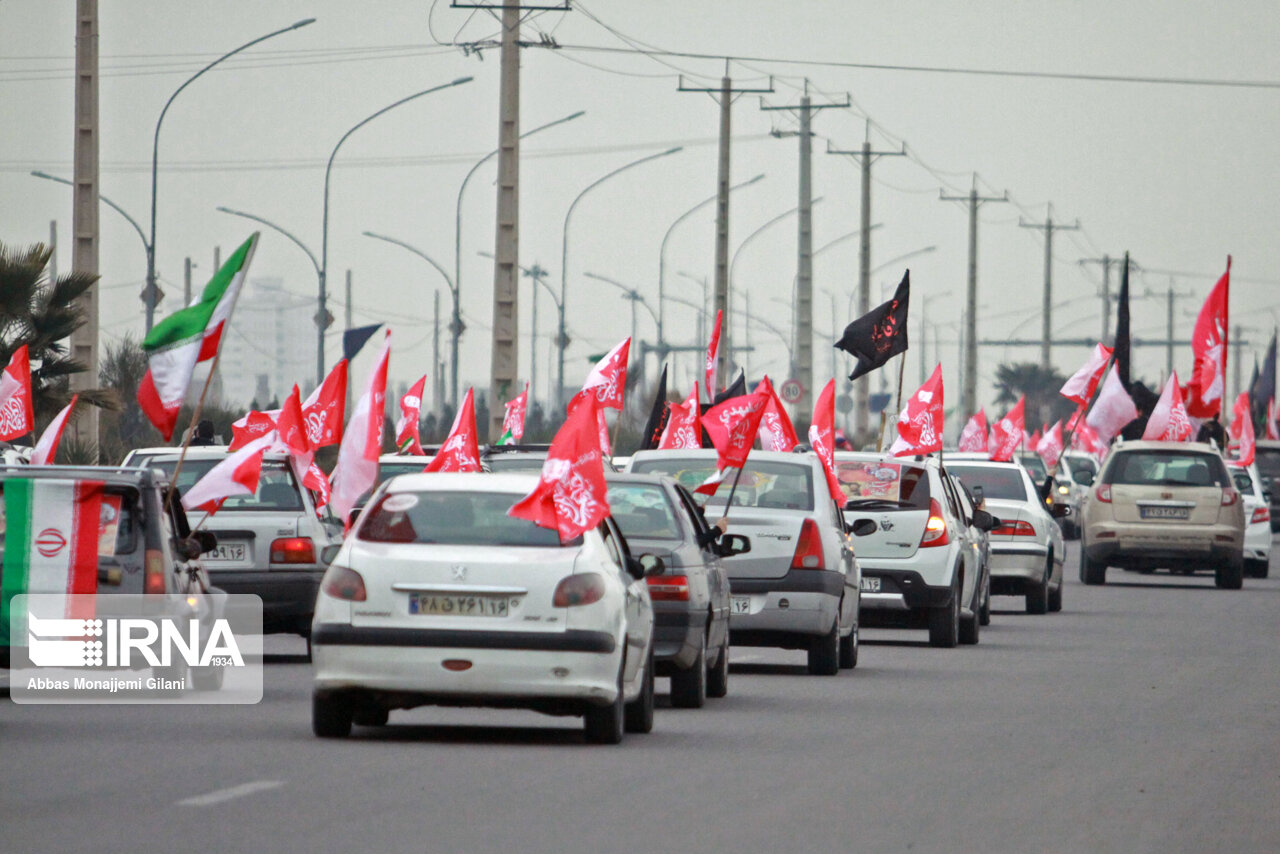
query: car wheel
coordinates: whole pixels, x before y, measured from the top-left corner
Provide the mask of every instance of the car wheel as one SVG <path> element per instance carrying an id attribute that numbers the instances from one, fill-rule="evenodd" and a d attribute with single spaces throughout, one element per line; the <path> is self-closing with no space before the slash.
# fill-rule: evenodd
<path id="1" fill-rule="evenodd" d="M 708 669 L 707 682 L 707 696 L 715 698 L 724 698 L 728 692 L 729 668 L 729 645 L 727 641 L 720 649 L 716 665 Z"/>
<path id="2" fill-rule="evenodd" d="M 825 635 L 812 639 L 808 651 L 807 669 L 810 674 L 827 676 L 836 675 L 839 671 L 839 623 L 838 618 L 833 623 L 832 629 Z"/>
<path id="3" fill-rule="evenodd" d="M 1087 585 L 1105 585 L 1107 566 L 1103 563 L 1089 558 L 1086 547 L 1082 540 L 1080 556 L 1080 581 Z"/>
<path id="4" fill-rule="evenodd" d="M 949 604 L 945 606 L 932 608 L 928 613 L 928 622 L 929 642 L 931 646 L 943 648 L 952 648 L 956 646 L 959 640 L 959 592 L 953 588 Z"/>
<path id="5" fill-rule="evenodd" d="M 1247 560 L 1244 565 L 1245 571 L 1245 575 L 1252 578 L 1264 579 L 1268 577 L 1269 571 L 1269 560 Z"/>
<path id="6" fill-rule="evenodd" d="M 624 711 L 625 707 L 622 678 L 623 669 L 621 665 L 617 681 L 617 695 L 614 702 L 604 707 L 590 706 L 584 714 L 584 728 L 585 738 L 588 743 L 603 744 L 618 744 L 622 741 L 624 733 Z"/>
<path id="7" fill-rule="evenodd" d="M 625 730 L 632 733 L 648 733 L 652 731 L 654 720 L 654 666 L 652 646 L 648 656 L 641 692 L 637 699 L 626 705 L 624 718 Z"/>
<path id="8" fill-rule="evenodd" d="M 1049 555 L 1043 579 L 1027 592 L 1025 598 L 1025 608 L 1027 613 L 1037 615 L 1044 614 L 1048 609 L 1049 585 L 1053 562 L 1052 555 Z"/>
<path id="9" fill-rule="evenodd" d="M 343 694 L 330 694 L 315 692 L 312 699 L 312 723 L 313 733 L 319 738 L 344 738 L 350 735 L 353 720 L 353 703 L 350 697 Z"/>
<path id="10" fill-rule="evenodd" d="M 389 710 L 372 702 L 365 702 L 354 706 L 352 720 L 354 724 L 363 726 L 376 727 L 386 726 L 389 720 Z"/>
<path id="11" fill-rule="evenodd" d="M 858 625 L 856 621 L 848 636 L 839 638 L 839 668 L 844 669 L 852 669 L 856 667 L 858 659 L 859 635 Z"/>
<path id="12" fill-rule="evenodd" d="M 1218 566 L 1215 570 L 1215 585 L 1222 589 L 1241 589 L 1243 581 L 1243 559 L 1237 559 L 1227 564 Z"/>
<path id="13" fill-rule="evenodd" d="M 979 616 L 979 623 L 982 627 L 990 625 L 991 619 L 991 599 L 989 575 L 984 591 L 983 600 L 980 607 Z"/>
<path id="14" fill-rule="evenodd" d="M 687 670 L 675 670 L 671 677 L 671 705 L 678 708 L 702 708 L 707 696 L 706 645 L 705 637 L 703 637 L 697 657 Z"/>
<path id="15" fill-rule="evenodd" d="M 1060 579 L 1058 586 L 1049 590 L 1048 595 L 1048 611 L 1054 613 L 1061 612 L 1063 599 L 1063 589 L 1065 585 L 1065 579 Z"/>

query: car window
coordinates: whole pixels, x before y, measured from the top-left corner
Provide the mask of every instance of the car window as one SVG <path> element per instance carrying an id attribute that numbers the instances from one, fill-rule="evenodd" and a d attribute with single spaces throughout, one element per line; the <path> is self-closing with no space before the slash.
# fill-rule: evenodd
<path id="1" fill-rule="evenodd" d="M 658 484 L 612 483 L 608 487 L 608 498 L 611 514 L 625 537 L 671 540 L 683 539 L 683 535 L 673 507 L 664 489 Z"/>
<path id="2" fill-rule="evenodd" d="M 676 485 L 675 489 L 681 504 L 696 532 L 702 534 L 709 530 L 709 526 L 701 510 L 690 494 L 684 487 Z"/>
<path id="3" fill-rule="evenodd" d="M 984 466 L 955 463 L 948 466 L 949 473 L 960 479 L 971 490 L 981 486 L 985 500 L 993 499 L 1023 501 L 1031 500 L 1028 494 L 1022 471 L 1014 466 Z"/>
<path id="4" fill-rule="evenodd" d="M 928 477 L 924 468 L 901 463 L 876 460 L 836 460 L 836 471 L 846 502 L 879 499 L 897 502 L 905 509 L 928 509 L 931 497 Z"/>
<path id="5" fill-rule="evenodd" d="M 953 517 L 964 521 L 955 492 L 955 488 L 949 477 L 943 473 L 940 479 L 942 483 L 944 496 L 951 513 Z"/>
<path id="6" fill-rule="evenodd" d="M 581 536 L 562 544 L 556 530 L 540 527 L 527 520 L 509 516 L 507 511 L 524 496 L 511 493 L 447 491 L 393 492 L 382 495 L 374 507 L 366 516 L 357 533 L 358 539 L 373 542 L 524 547 L 556 547 L 582 544 Z"/>
<path id="7" fill-rule="evenodd" d="M 1256 452 L 1256 464 L 1260 474 L 1266 478 L 1273 478 L 1280 477 L 1280 448 L 1267 448 L 1257 447 Z"/>
<path id="8" fill-rule="evenodd" d="M 734 506 L 800 510 L 814 510 L 813 469 L 807 462 L 789 463 L 748 459 L 746 467 L 742 470 L 733 501 Z M 691 458 L 672 457 L 668 458 L 634 460 L 631 471 L 638 473 L 661 473 L 670 475 L 685 487 L 692 489 L 705 481 L 716 469 L 716 459 L 707 457 Z M 725 505 L 739 470 L 729 468 L 715 496 L 704 501 L 707 506 Z"/>
<path id="9" fill-rule="evenodd" d="M 1172 450 L 1136 450 L 1116 454 L 1104 474 L 1104 483 L 1123 485 L 1206 486 L 1231 487 L 1230 477 L 1220 457 L 1210 454 Z"/>
<path id="10" fill-rule="evenodd" d="M 960 487 L 961 485 L 958 481 L 947 484 L 955 491 L 958 506 L 961 512 L 961 517 L 966 525 L 972 525 L 974 508 L 965 489 Z"/>
<path id="11" fill-rule="evenodd" d="M 220 511 L 301 511 L 305 509 L 301 492 L 288 465 L 282 461 L 263 461 L 257 490 L 254 494 L 228 497 L 221 506 Z M 185 459 L 184 462 L 177 481 L 178 494 L 182 495 L 224 458 Z M 171 477 L 178 462 L 176 458 L 143 460 L 135 463 L 151 468 L 159 468 Z"/>
<path id="12" fill-rule="evenodd" d="M 546 454 L 500 454 L 486 457 L 485 462 L 491 472 L 540 472 L 546 461 Z"/>
<path id="13" fill-rule="evenodd" d="M 625 564 L 623 558 L 622 548 L 618 539 L 615 535 L 613 528 L 606 519 L 598 528 L 600 534 L 604 542 L 609 557 L 620 570 L 625 569 Z"/>
<path id="14" fill-rule="evenodd" d="M 1047 469 L 1043 461 L 1038 455 L 1032 454 L 1020 454 L 1016 460 L 1025 468 L 1026 468 L 1036 482 L 1042 482 L 1048 474 Z"/>
<path id="15" fill-rule="evenodd" d="M 1089 458 L 1064 458 L 1064 465 L 1068 466 L 1074 480 L 1078 480 L 1080 474 L 1087 472 L 1096 478 L 1098 471 L 1098 467 L 1095 461 Z"/>
<path id="16" fill-rule="evenodd" d="M 1253 479 L 1247 471 L 1237 469 L 1233 471 L 1233 479 L 1236 487 L 1241 493 L 1253 494 Z"/>

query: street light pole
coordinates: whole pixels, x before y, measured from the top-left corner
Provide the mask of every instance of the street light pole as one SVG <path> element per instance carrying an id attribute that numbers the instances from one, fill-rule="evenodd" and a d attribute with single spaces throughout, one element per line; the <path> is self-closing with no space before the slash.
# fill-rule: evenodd
<path id="1" fill-rule="evenodd" d="M 150 245 L 146 234 L 137 221 L 122 208 L 107 197 L 99 194 L 98 199 L 124 217 L 135 230 L 142 242 L 144 249 L 150 258 Z M 35 177 L 41 178 L 74 187 L 75 185 L 73 181 L 62 178 L 34 169 L 30 174 Z"/>
<path id="2" fill-rule="evenodd" d="M 583 272 L 585 277 L 604 282 L 618 288 L 632 303 L 631 339 L 634 345 L 637 333 L 637 320 L 636 303 L 642 304 L 654 319 L 656 325 L 660 324 L 660 316 L 640 293 L 638 288 L 627 286 L 616 280 L 602 275 L 590 272 Z"/>
<path id="3" fill-rule="evenodd" d="M 151 171 L 150 224 L 150 236 L 145 242 L 147 246 L 148 260 L 144 298 L 146 309 L 146 332 L 150 333 L 154 320 L 154 314 L 157 303 L 155 243 L 156 245 L 158 158 L 158 146 L 161 126 L 167 111 L 176 97 L 189 85 L 208 71 L 228 58 L 268 39 L 306 26 L 315 22 L 315 18 L 308 18 L 254 39 L 222 55 L 206 65 L 189 78 L 176 89 L 166 102 L 157 121 L 154 133 Z"/>
<path id="4" fill-rule="evenodd" d="M 218 206 L 215 210 L 225 213 L 249 219 L 271 228 L 285 237 L 301 249 L 306 255 L 314 267 L 318 277 L 322 275 L 320 264 L 313 252 L 294 235 L 279 225 L 259 216 L 242 211 L 228 208 L 224 206 Z"/>

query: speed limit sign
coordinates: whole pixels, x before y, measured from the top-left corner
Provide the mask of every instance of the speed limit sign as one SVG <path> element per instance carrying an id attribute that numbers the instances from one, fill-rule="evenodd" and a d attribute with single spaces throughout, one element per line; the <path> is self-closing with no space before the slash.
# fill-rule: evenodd
<path id="1" fill-rule="evenodd" d="M 794 379 L 788 379 L 779 386 L 779 394 L 783 401 L 789 404 L 794 404 L 800 401 L 804 393 L 804 388 L 798 380 Z"/>

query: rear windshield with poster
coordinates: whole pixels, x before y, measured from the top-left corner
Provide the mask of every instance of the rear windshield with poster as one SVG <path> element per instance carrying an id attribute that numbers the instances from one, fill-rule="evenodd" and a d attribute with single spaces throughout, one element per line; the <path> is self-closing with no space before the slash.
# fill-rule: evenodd
<path id="1" fill-rule="evenodd" d="M 888 462 L 876 460 L 837 460 L 835 464 L 837 476 L 845 496 L 846 506 L 856 508 L 860 505 L 869 506 L 874 503 L 889 503 L 903 509 L 929 509 L 930 503 L 929 481 L 925 469 L 897 462 Z"/>
<path id="2" fill-rule="evenodd" d="M 733 506 L 755 507 L 765 509 L 814 510 L 814 495 L 811 466 L 806 463 L 790 463 L 749 459 L 739 478 L 736 490 L 732 489 L 739 470 L 729 468 L 715 495 L 709 499 L 695 491 L 694 498 L 710 506 L 723 505 L 733 491 Z M 702 456 L 694 458 L 666 457 L 655 459 L 640 459 L 633 462 L 631 471 L 637 473 L 659 473 L 669 475 L 692 492 L 716 471 L 716 458 Z"/>

